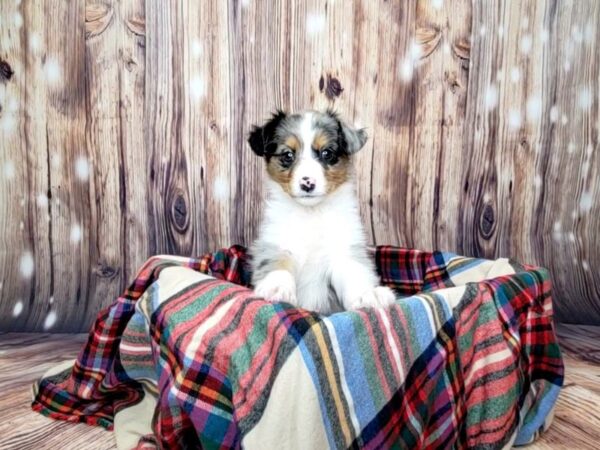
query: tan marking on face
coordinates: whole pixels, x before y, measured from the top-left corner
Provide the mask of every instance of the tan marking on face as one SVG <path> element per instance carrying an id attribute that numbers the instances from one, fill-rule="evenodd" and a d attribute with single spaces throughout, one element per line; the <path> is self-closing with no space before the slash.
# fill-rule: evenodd
<path id="1" fill-rule="evenodd" d="M 294 136 L 290 136 L 285 140 L 284 144 L 289 148 L 297 152 L 300 150 L 301 146 L 299 140 Z"/>
<path id="2" fill-rule="evenodd" d="M 267 172 L 272 180 L 278 183 L 283 189 L 287 193 L 291 195 L 292 192 L 291 187 L 291 183 L 293 175 L 293 166 L 289 168 L 285 168 L 281 165 L 278 157 L 272 157 L 269 161 L 266 167 L 267 168 Z"/>
<path id="3" fill-rule="evenodd" d="M 324 173 L 326 181 L 326 192 L 329 194 L 336 190 L 338 187 L 346 182 L 350 179 L 352 171 L 352 166 L 348 156 L 342 156 L 334 166 L 328 166 Z"/>
<path id="4" fill-rule="evenodd" d="M 314 137 L 313 141 L 312 146 L 315 150 L 319 151 L 323 148 L 327 146 L 329 144 L 329 140 L 327 136 L 323 133 L 319 133 Z"/>

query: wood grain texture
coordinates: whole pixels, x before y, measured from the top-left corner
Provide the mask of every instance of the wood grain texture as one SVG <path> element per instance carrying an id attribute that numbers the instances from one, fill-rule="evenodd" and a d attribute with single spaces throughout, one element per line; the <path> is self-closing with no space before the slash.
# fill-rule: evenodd
<path id="1" fill-rule="evenodd" d="M 275 108 L 289 110 L 332 107 L 368 132 L 371 139 L 355 159 L 361 214 L 370 241 L 492 258 L 504 256 L 550 268 L 555 288 L 555 307 L 558 320 L 600 325 L 600 201 L 599 135 L 600 131 L 600 3 L 593 0 L 488 1 L 392 0 L 312 0 L 304 2 L 256 1 L 159 2 L 154 0 L 44 2 L 0 2 L 0 275 L 0 330 L 86 331 L 100 308 L 110 303 L 133 277 L 147 256 L 162 253 L 194 255 L 235 243 L 248 244 L 254 239 L 263 208 L 264 163 L 247 148 L 246 137 L 251 124 L 264 121 Z"/>
<path id="2" fill-rule="evenodd" d="M 0 423 L 0 449 L 54 449 L 59 447 L 66 450 L 92 448 L 88 442 L 94 442 L 94 449 L 114 449 L 115 445 L 113 434 L 97 427 L 51 420 L 30 410 L 31 383 L 58 362 L 76 357 L 79 349 L 85 341 L 86 335 L 7 333 L 0 335 L 0 391 L 7 394 L 0 397 L 0 413 L 3 419 Z M 560 325 L 557 330 L 566 368 L 565 385 L 557 402 L 554 421 L 549 430 L 537 441 L 526 448 L 530 450 L 565 449 L 591 450 L 597 448 L 597 443 L 600 439 L 600 417 L 597 406 L 600 401 L 600 327 L 572 325 Z"/>

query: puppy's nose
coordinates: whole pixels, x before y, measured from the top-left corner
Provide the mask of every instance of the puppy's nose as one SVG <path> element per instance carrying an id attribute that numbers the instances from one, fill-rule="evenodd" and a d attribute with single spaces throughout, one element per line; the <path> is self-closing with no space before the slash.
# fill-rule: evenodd
<path id="1" fill-rule="evenodd" d="M 306 177 L 302 177 L 300 184 L 300 189 L 308 193 L 312 192 L 315 188 L 316 184 L 314 178 L 309 177 L 305 176 Z"/>

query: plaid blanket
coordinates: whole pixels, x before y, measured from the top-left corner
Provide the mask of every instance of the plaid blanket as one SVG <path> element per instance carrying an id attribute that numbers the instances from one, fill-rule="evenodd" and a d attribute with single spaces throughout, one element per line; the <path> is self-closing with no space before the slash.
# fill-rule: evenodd
<path id="1" fill-rule="evenodd" d="M 394 307 L 343 312 L 326 317 L 282 303 L 266 302 L 244 287 L 249 281 L 244 247 L 236 246 L 196 259 L 158 255 L 147 261 L 130 287 L 110 307 L 100 313 L 77 360 L 49 373 L 34 386 L 33 409 L 56 419 L 79 421 L 114 429 L 119 448 L 411 448 L 499 448 L 528 443 L 548 427 L 563 378 L 563 366 L 552 323 L 551 286 L 547 271 L 502 259 L 493 261 L 390 247 L 377 247 L 373 252 L 381 279 L 401 296 Z"/>

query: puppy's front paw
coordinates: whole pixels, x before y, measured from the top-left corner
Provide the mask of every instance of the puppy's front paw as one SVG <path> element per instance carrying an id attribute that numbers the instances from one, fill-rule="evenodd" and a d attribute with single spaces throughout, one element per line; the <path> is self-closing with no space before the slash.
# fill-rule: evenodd
<path id="1" fill-rule="evenodd" d="M 351 309 L 356 309 L 364 307 L 386 307 L 394 304 L 396 297 L 393 291 L 387 287 L 379 286 L 368 290 L 354 300 L 351 304 Z"/>
<path id="2" fill-rule="evenodd" d="M 254 291 L 256 295 L 271 301 L 281 301 L 296 304 L 296 284 L 293 276 L 288 270 L 276 270 L 271 272 L 263 279 L 256 284 Z"/>

